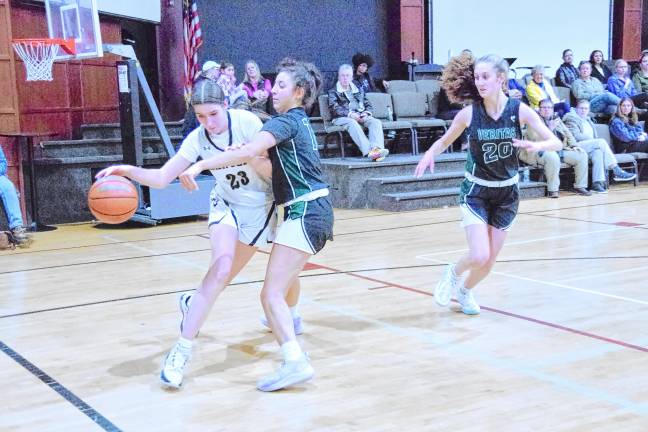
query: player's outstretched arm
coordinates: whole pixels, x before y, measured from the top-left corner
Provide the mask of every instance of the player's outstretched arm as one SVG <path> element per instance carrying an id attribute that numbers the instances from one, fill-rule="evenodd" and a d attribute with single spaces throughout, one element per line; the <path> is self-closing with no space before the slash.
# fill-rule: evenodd
<path id="1" fill-rule="evenodd" d="M 434 157 L 441 153 L 458 138 L 461 134 L 469 125 L 472 114 L 472 107 L 469 106 L 462 109 L 454 118 L 449 129 L 426 151 L 421 160 L 416 167 L 414 175 L 417 177 L 421 177 L 429 167 L 430 172 L 434 172 Z"/>
<path id="2" fill-rule="evenodd" d="M 114 175 L 124 176 L 136 181 L 141 184 L 160 189 L 165 187 L 185 170 L 191 163 L 181 156 L 176 154 L 160 168 L 154 169 L 143 168 L 131 165 L 119 165 L 111 166 L 100 171 L 95 177 L 98 179 L 105 176 Z"/>
<path id="3" fill-rule="evenodd" d="M 268 180 L 272 178 L 272 165 L 267 151 L 262 154 L 263 155 L 253 157 L 248 161 L 248 165 L 252 167 L 259 175 Z M 226 151 L 234 151 L 239 149 L 247 143 L 243 143 L 241 144 L 235 144 L 229 147 L 227 147 Z"/>
<path id="4" fill-rule="evenodd" d="M 245 145 L 237 149 L 221 153 L 215 156 L 198 162 L 194 164 L 181 174 L 179 178 L 184 188 L 190 191 L 197 190 L 198 186 L 194 178 L 201 172 L 205 170 L 215 169 L 245 163 L 249 163 L 253 158 L 264 155 L 270 148 L 277 144 L 273 135 L 265 131 L 261 131 L 255 135 L 251 141 Z"/>

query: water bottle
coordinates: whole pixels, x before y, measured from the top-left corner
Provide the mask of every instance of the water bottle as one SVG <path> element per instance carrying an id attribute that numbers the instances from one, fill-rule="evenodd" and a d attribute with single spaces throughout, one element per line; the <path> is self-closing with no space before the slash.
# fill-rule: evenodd
<path id="1" fill-rule="evenodd" d="M 529 167 L 524 167 L 522 171 L 522 177 L 521 179 L 523 183 L 528 183 L 530 180 L 530 171 Z"/>
<path id="2" fill-rule="evenodd" d="M 387 109 L 387 119 L 388 121 L 392 121 L 394 120 L 393 115 L 393 110 L 391 106 L 388 106 Z"/>

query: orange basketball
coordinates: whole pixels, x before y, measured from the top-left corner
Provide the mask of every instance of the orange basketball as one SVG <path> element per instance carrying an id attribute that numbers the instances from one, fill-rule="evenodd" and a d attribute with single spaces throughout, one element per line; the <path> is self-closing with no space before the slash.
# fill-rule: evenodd
<path id="1" fill-rule="evenodd" d="M 126 221 L 132 217 L 138 207 L 138 195 L 137 190 L 133 183 L 126 178 L 121 176 L 112 175 L 98 179 L 91 187 L 88 194 L 88 205 L 93 215 L 100 221 L 109 224 L 118 224 Z"/>

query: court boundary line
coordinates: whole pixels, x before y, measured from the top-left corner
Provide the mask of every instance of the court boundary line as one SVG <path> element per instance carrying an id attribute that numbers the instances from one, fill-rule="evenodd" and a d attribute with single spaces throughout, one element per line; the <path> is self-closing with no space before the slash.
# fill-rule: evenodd
<path id="1" fill-rule="evenodd" d="M 311 304 L 324 310 L 372 324 L 377 325 L 393 334 L 402 335 L 423 341 L 452 352 L 459 352 L 470 358 L 478 358 L 482 361 L 496 368 L 506 370 L 552 384 L 559 387 L 568 389 L 588 400 L 598 400 L 645 417 L 648 413 L 646 405 L 640 402 L 636 402 L 595 387 L 589 387 L 569 379 L 536 369 L 533 364 L 521 364 L 517 361 L 504 358 L 499 358 L 494 355 L 462 346 L 461 340 L 457 343 L 452 343 L 445 339 L 428 335 L 428 330 L 424 329 L 415 332 L 403 327 L 374 318 L 367 317 L 349 307 L 341 307 L 334 304 L 310 300 Z"/>
<path id="2" fill-rule="evenodd" d="M 648 353 L 648 348 L 636 345 L 626 342 L 598 335 L 584 331 L 538 319 L 510 312 L 487 306 L 481 306 L 481 309 L 530 322 L 553 328 L 605 342 L 614 344 L 642 352 Z M 347 275 L 374 282 L 390 285 L 396 288 L 428 296 L 433 297 L 433 293 L 426 291 L 406 286 L 367 276 L 346 272 Z M 319 265 L 321 267 L 330 270 L 335 270 L 330 267 Z"/>
<path id="3" fill-rule="evenodd" d="M 121 432 L 122 430 L 115 425 L 109 420 L 55 379 L 0 340 L 0 350 L 19 365 L 39 380 L 57 393 L 104 430 L 108 432 Z"/>
<path id="4" fill-rule="evenodd" d="M 132 240 L 122 240 L 113 242 L 49 249 L 23 250 L 18 250 L 5 256 L 12 256 L 25 255 L 46 252 L 51 252 L 104 246 L 108 245 L 137 243 L 139 242 L 163 240 L 187 237 L 196 237 L 208 238 L 208 234 L 190 234 L 177 236 L 161 237 L 157 237 L 148 239 Z M 635 202 L 648 201 L 648 198 L 601 203 L 551 209 L 527 211 L 517 213 L 521 215 L 543 216 L 552 217 L 549 215 L 543 215 L 539 213 L 552 212 L 566 210 L 623 204 Z M 421 224 L 392 227 L 388 229 L 404 229 L 430 225 L 434 225 L 460 222 L 461 218 L 454 218 Z M 352 220 L 372 217 L 393 216 L 397 216 L 397 213 L 386 213 L 348 218 L 341 218 L 335 220 Z M 345 233 L 337 233 L 336 236 L 343 236 L 373 232 L 377 232 L 386 230 L 381 228 L 376 230 L 351 232 Z M 421 209 L 409 211 L 408 213 L 441 210 L 437 208 L 430 209 Z M 583 222 L 604 224 L 604 222 L 598 222 L 579 220 Z M 641 229 L 648 229 L 645 225 L 641 225 Z M 339 208 L 339 210 L 354 210 L 350 209 Z M 459 206 L 451 206 L 455 209 Z M 639 227 L 630 227 L 634 229 Z"/>
<path id="5" fill-rule="evenodd" d="M 592 338 L 626 347 L 644 352 L 648 352 L 648 348 L 613 339 L 606 338 L 595 334 L 573 329 L 533 318 L 519 315 L 487 306 L 482 306 L 482 309 L 512 317 L 521 319 L 555 328 L 560 329 Z M 336 274 L 344 274 L 381 284 L 390 285 L 394 287 L 421 294 L 432 296 L 432 293 L 398 284 L 357 274 L 353 272 L 339 270 L 325 265 L 317 264 L 320 268 L 325 269 L 331 272 L 340 272 Z M 178 261 L 187 265 L 196 266 L 196 263 L 191 263 L 181 258 L 164 256 L 172 260 Z M 153 252 L 141 246 L 127 245 L 133 248 L 153 253 Z M 620 227 L 616 226 L 608 231 L 620 229 L 634 229 L 631 227 Z M 269 251 L 259 250 L 260 253 L 268 255 Z M 416 258 L 427 259 L 422 256 L 417 256 Z M 441 263 L 446 262 L 437 260 Z M 561 238 L 566 236 L 557 236 Z M 434 257 L 429 260 L 435 260 Z"/>

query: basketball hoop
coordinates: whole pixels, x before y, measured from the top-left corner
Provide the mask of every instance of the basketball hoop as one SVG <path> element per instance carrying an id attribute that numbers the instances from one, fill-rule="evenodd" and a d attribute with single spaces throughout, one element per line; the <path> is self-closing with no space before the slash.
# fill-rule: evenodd
<path id="1" fill-rule="evenodd" d="M 60 47 L 69 54 L 74 55 L 76 52 L 74 39 L 62 39 L 39 38 L 35 39 L 13 39 L 12 44 L 15 50 L 24 62 L 27 74 L 26 81 L 52 81 L 52 67 Z"/>

